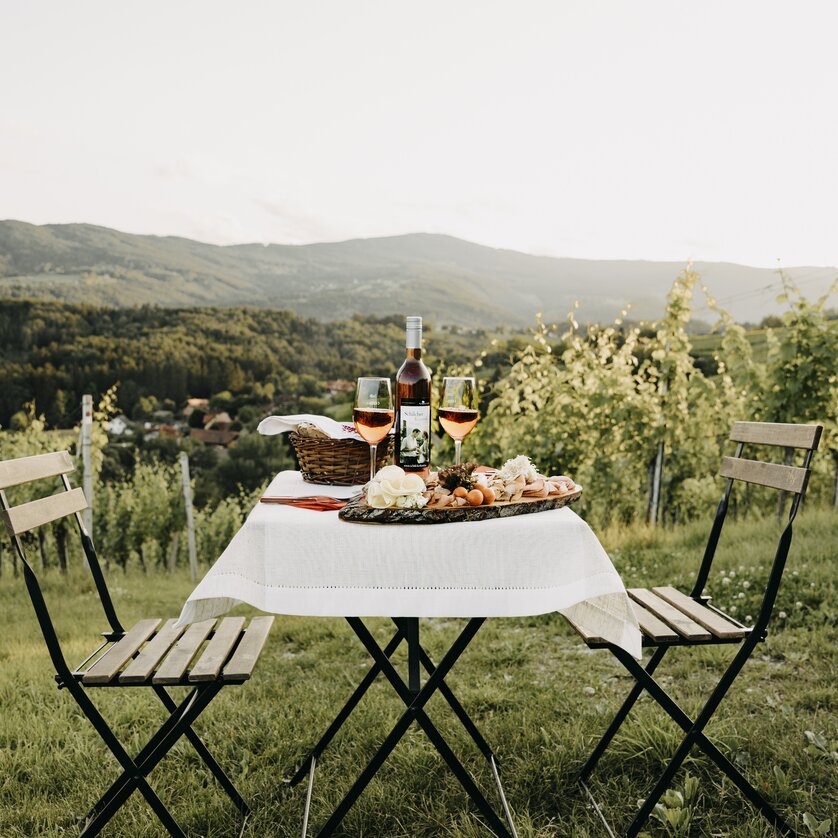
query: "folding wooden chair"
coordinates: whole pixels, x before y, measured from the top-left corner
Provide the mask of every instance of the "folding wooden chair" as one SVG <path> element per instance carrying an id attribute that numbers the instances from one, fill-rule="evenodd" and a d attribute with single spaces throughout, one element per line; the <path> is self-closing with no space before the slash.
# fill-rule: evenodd
<path id="1" fill-rule="evenodd" d="M 270 630 L 273 617 L 254 617 L 246 628 L 244 618 L 236 617 L 201 622 L 185 628 L 175 628 L 176 620 L 143 619 L 125 631 L 116 614 L 90 535 L 86 532 L 79 513 L 87 506 L 83 490 L 71 487 L 66 475 L 75 469 L 67 451 L 0 462 L 0 499 L 5 526 L 21 560 L 26 583 L 55 671 L 59 690 L 67 688 L 122 767 L 122 773 L 82 820 L 81 836 L 96 836 L 135 790 L 139 790 L 170 835 L 185 838 L 185 834 L 148 783 L 147 776 L 183 735 L 189 740 L 243 817 L 242 833 L 249 813 L 248 806 L 191 726 L 224 685 L 245 683 L 250 677 Z M 74 670 L 67 666 L 35 572 L 26 557 L 21 534 L 69 515 L 76 517 L 82 544 L 110 629 L 103 633 L 104 641 Z M 86 692 L 99 687 L 149 687 L 171 714 L 134 759 L 126 752 Z M 48 478 L 60 477 L 65 491 L 11 508 L 4 489 Z M 167 685 L 191 688 L 179 704 L 168 694 Z"/>
<path id="2" fill-rule="evenodd" d="M 614 834 L 586 784 L 597 763 L 644 689 L 684 731 L 685 737 L 625 833 L 630 838 L 638 835 L 693 746 L 697 747 L 715 763 L 753 805 L 784 835 L 795 835 L 793 829 L 704 734 L 704 729 L 758 643 L 767 637 L 767 628 L 781 581 L 792 538 L 792 526 L 807 488 L 811 459 L 820 441 L 822 426 L 739 422 L 734 424 L 729 440 L 738 443 L 734 457 L 725 457 L 719 473 L 728 481 L 717 510 L 696 582 L 689 596 L 670 586 L 628 590 L 643 637 L 643 646 L 655 649 L 645 668 L 627 652 L 574 626 L 590 648 L 608 648 L 633 676 L 636 683 L 581 771 L 580 780 L 610 835 Z M 734 479 L 792 493 L 793 499 L 787 523 L 781 534 L 758 615 L 753 627 L 746 626 L 711 605 L 708 597 L 703 595 L 727 511 Z M 738 645 L 738 650 L 728 668 L 695 719 L 691 719 L 663 689 L 652 676 L 667 651 L 674 647 L 698 647 L 718 644 Z M 741 459 L 746 443 L 804 449 L 805 457 L 802 467 Z"/>

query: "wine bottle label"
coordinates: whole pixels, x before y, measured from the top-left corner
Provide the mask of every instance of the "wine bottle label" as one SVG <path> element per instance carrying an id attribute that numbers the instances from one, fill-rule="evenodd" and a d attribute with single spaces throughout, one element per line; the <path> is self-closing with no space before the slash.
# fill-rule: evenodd
<path id="1" fill-rule="evenodd" d="M 399 447 L 398 455 L 400 465 L 407 470 L 419 470 L 428 467 L 430 459 L 430 431 L 431 409 L 429 404 L 406 404 L 403 400 L 399 409 L 398 443 Z"/>

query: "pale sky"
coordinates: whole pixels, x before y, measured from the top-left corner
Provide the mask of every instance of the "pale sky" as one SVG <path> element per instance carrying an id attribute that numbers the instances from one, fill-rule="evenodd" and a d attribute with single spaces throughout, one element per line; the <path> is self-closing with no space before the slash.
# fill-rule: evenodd
<path id="1" fill-rule="evenodd" d="M 762 266 L 838 265 L 838 5 L 832 0 L 733 1 L 555 0 L 314 0 L 247 2 L 0 0 L 0 216 L 38 223 L 84 221 L 133 232 L 180 235 L 217 243 L 254 241 L 296 243 L 430 231 L 534 253 L 591 258 L 727 260 Z"/>

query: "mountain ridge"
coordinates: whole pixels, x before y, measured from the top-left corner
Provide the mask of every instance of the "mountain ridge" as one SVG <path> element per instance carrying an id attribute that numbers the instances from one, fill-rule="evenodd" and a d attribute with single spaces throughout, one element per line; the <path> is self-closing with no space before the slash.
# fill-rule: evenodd
<path id="1" fill-rule="evenodd" d="M 468 242 L 446 234 L 418 233 L 298 245 L 252 243 L 213 245 L 178 236 L 138 235 L 90 224 L 34 225 L 19 221 L 0 221 L 0 296 L 48 299 L 119 307 L 148 304 L 170 307 L 198 305 L 227 307 L 245 305 L 288 309 L 326 321 L 358 314 L 387 315 L 416 309 L 437 323 L 464 326 L 529 325 L 538 311 L 549 321 L 563 319 L 579 298 L 582 320 L 611 320 L 629 303 L 638 320 L 659 317 L 672 282 L 687 263 L 642 260 L 591 260 L 530 254 Z M 776 270 L 723 262 L 697 262 L 693 265 L 720 303 L 731 296 L 730 310 L 738 320 L 756 321 L 781 309 L 774 298 L 781 288 Z M 838 273 L 833 267 L 795 266 L 783 270 L 791 279 L 807 283 L 806 292 L 822 293 Z"/>

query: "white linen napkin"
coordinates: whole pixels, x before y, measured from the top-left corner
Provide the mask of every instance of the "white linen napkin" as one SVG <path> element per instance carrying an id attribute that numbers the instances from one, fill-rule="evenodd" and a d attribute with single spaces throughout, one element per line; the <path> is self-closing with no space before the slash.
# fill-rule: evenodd
<path id="1" fill-rule="evenodd" d="M 307 423 L 315 426 L 333 439 L 337 440 L 352 439 L 364 442 L 352 423 L 341 423 L 327 416 L 307 414 L 296 414 L 283 416 L 268 416 L 259 423 L 257 429 L 260 434 L 267 435 L 274 435 L 296 430 L 299 424 Z"/>

